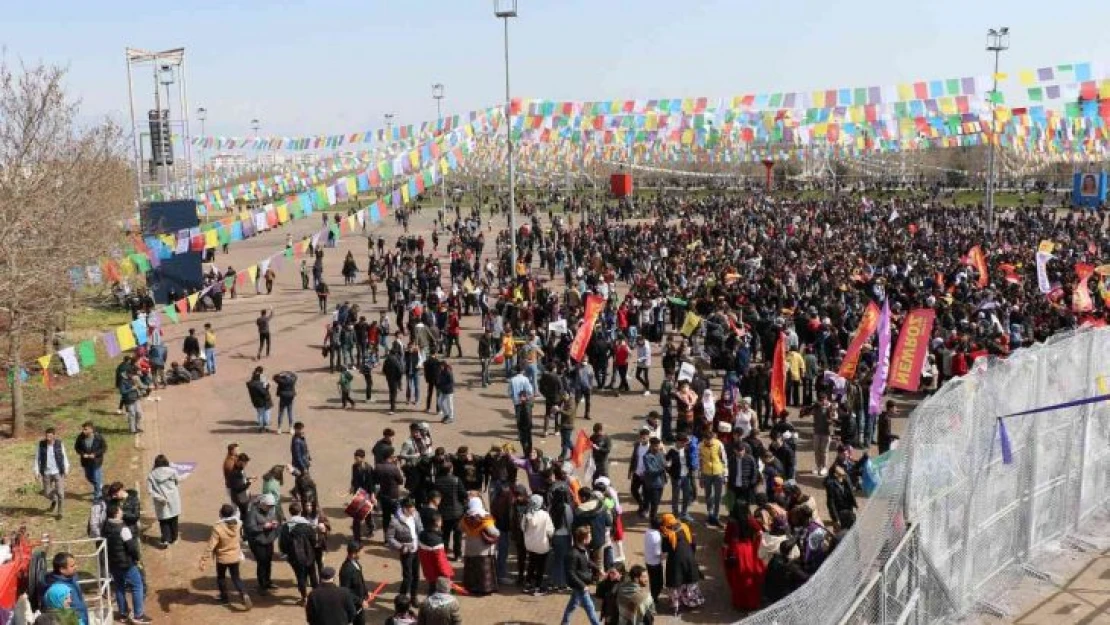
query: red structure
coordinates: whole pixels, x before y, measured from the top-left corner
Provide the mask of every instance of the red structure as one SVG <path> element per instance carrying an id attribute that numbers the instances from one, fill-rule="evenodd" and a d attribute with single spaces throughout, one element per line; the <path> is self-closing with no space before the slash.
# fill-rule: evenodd
<path id="1" fill-rule="evenodd" d="M 765 168 L 766 174 L 765 183 L 766 189 L 769 193 L 772 187 L 772 181 L 773 169 L 775 162 L 770 159 L 765 159 L 761 161 Z"/>
<path id="2" fill-rule="evenodd" d="M 632 194 L 632 174 L 622 173 L 611 174 L 610 183 L 611 193 L 616 197 L 621 198 L 626 197 Z"/>

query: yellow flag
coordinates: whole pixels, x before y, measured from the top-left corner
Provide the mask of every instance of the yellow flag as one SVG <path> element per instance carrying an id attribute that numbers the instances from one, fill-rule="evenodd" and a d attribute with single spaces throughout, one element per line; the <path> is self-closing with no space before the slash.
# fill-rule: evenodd
<path id="1" fill-rule="evenodd" d="M 288 208 L 286 204 L 282 203 L 276 206 L 276 211 L 278 216 L 279 222 L 283 224 L 289 221 L 289 217 Z"/>
<path id="2" fill-rule="evenodd" d="M 692 311 L 687 311 L 682 327 L 680 331 L 683 336 L 689 337 L 696 331 L 701 322 L 701 318 Z"/>
<path id="3" fill-rule="evenodd" d="M 251 265 L 247 270 L 250 281 L 252 284 L 257 281 L 258 269 L 257 265 Z"/>
<path id="4" fill-rule="evenodd" d="M 410 200 L 409 188 L 407 184 L 401 186 L 400 191 L 401 189 L 402 202 L 407 204 Z"/>
<path id="5" fill-rule="evenodd" d="M 1008 74 L 1003 72 L 999 72 L 994 74 L 994 79 L 1000 82 L 1005 81 L 1008 79 Z"/>
<path id="6" fill-rule="evenodd" d="M 1038 250 L 1040 252 L 1047 253 L 1051 253 L 1054 249 L 1054 242 L 1050 240 L 1043 240 L 1039 243 Z"/>
<path id="7" fill-rule="evenodd" d="M 187 299 L 190 310 L 195 310 L 197 302 L 199 298 L 199 293 L 194 293 L 189 295 Z"/>
<path id="8" fill-rule="evenodd" d="M 218 232 L 213 228 L 205 233 L 205 248 L 208 249 L 214 248 L 219 246 Z"/>
<path id="9" fill-rule="evenodd" d="M 116 335 L 119 346 L 122 351 L 128 351 L 134 349 L 136 346 L 136 341 L 130 325 L 124 324 L 116 328 Z"/>

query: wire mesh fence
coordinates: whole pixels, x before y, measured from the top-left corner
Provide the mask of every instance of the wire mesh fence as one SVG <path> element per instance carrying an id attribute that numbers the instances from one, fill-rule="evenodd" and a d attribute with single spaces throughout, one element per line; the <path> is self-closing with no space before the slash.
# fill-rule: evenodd
<path id="1" fill-rule="evenodd" d="M 808 622 L 888 624 L 954 622 L 974 613 L 1004 618 L 1028 602 L 1053 591 L 1091 553 L 1110 541 L 1107 505 L 1110 492 L 1110 402 L 1079 404 L 1004 420 L 1012 451 L 1011 462 L 1003 462 L 998 416 L 1110 394 L 1110 359 L 1102 358 L 1110 347 L 1110 330 L 1080 330 L 1031 349 L 1019 350 L 1006 360 L 979 361 L 973 374 L 949 382 L 914 411 L 907 434 L 884 467 L 881 484 L 860 515 L 857 524 L 809 582 L 786 599 L 742 621 L 753 625 Z"/>

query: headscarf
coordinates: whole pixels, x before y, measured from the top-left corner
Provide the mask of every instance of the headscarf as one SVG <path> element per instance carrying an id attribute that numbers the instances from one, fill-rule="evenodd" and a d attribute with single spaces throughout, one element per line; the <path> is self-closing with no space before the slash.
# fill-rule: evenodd
<path id="1" fill-rule="evenodd" d="M 660 525 L 659 530 L 663 538 L 669 541 L 672 548 L 677 548 L 678 532 L 682 531 L 688 543 L 692 543 L 692 538 L 690 528 L 686 524 L 679 521 L 675 515 L 671 513 L 664 513 L 660 518 Z"/>
<path id="2" fill-rule="evenodd" d="M 702 403 L 706 421 L 712 421 L 715 416 L 716 408 L 713 393 L 710 389 L 703 390 L 702 399 Z"/>
<path id="3" fill-rule="evenodd" d="M 495 528 L 495 522 L 493 517 L 488 514 L 485 509 L 481 498 L 477 497 L 473 497 L 468 500 L 466 514 L 460 521 L 460 526 L 464 533 L 471 537 L 475 537 L 485 530 Z"/>
<path id="4" fill-rule="evenodd" d="M 544 501 L 542 496 L 536 494 L 532 494 L 529 500 L 528 512 L 533 513 L 537 512 L 543 508 Z"/>
<path id="5" fill-rule="evenodd" d="M 52 609 L 61 609 L 67 607 L 65 602 L 67 598 L 71 598 L 72 594 L 69 586 L 60 583 L 51 585 L 44 595 L 44 607 Z"/>

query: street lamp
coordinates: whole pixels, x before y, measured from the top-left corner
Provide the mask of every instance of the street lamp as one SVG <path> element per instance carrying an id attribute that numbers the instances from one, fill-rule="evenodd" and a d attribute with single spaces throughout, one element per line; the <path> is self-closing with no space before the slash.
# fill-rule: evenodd
<path id="1" fill-rule="evenodd" d="M 437 108 L 437 121 L 439 125 L 439 131 L 443 133 L 443 121 L 441 105 L 445 95 L 445 86 L 441 83 L 437 83 L 432 86 L 433 99 L 435 99 Z M 446 215 L 447 210 L 446 193 L 446 178 L 444 172 L 440 172 L 441 197 L 443 214 Z M 440 225 L 442 228 L 442 217 Z"/>
<path id="2" fill-rule="evenodd" d="M 254 134 L 255 144 L 255 162 L 256 174 L 258 178 L 259 191 L 261 196 L 261 179 L 262 175 L 261 170 L 261 157 L 259 140 L 260 119 L 254 118 L 249 122 Z M 259 204 L 261 204 L 262 197 L 258 197 Z"/>
<path id="3" fill-rule="evenodd" d="M 515 221 L 515 167 L 513 157 L 511 96 L 510 92 L 509 33 L 509 19 L 517 17 L 518 13 L 518 5 L 517 0 L 494 0 L 494 16 L 504 21 L 505 94 L 506 134 L 507 145 L 509 204 L 510 256 L 510 275 L 515 279 L 517 259 L 517 251 Z"/>
<path id="4" fill-rule="evenodd" d="M 994 199 L 996 182 L 995 161 L 997 122 L 996 96 L 998 89 L 998 77 L 1000 53 L 1009 48 L 1009 27 L 1002 27 L 998 29 L 989 29 L 987 35 L 987 44 L 986 51 L 994 53 L 994 61 L 993 86 L 990 97 L 991 115 L 991 131 L 989 135 L 987 185 L 986 201 L 988 234 L 994 234 Z"/>

